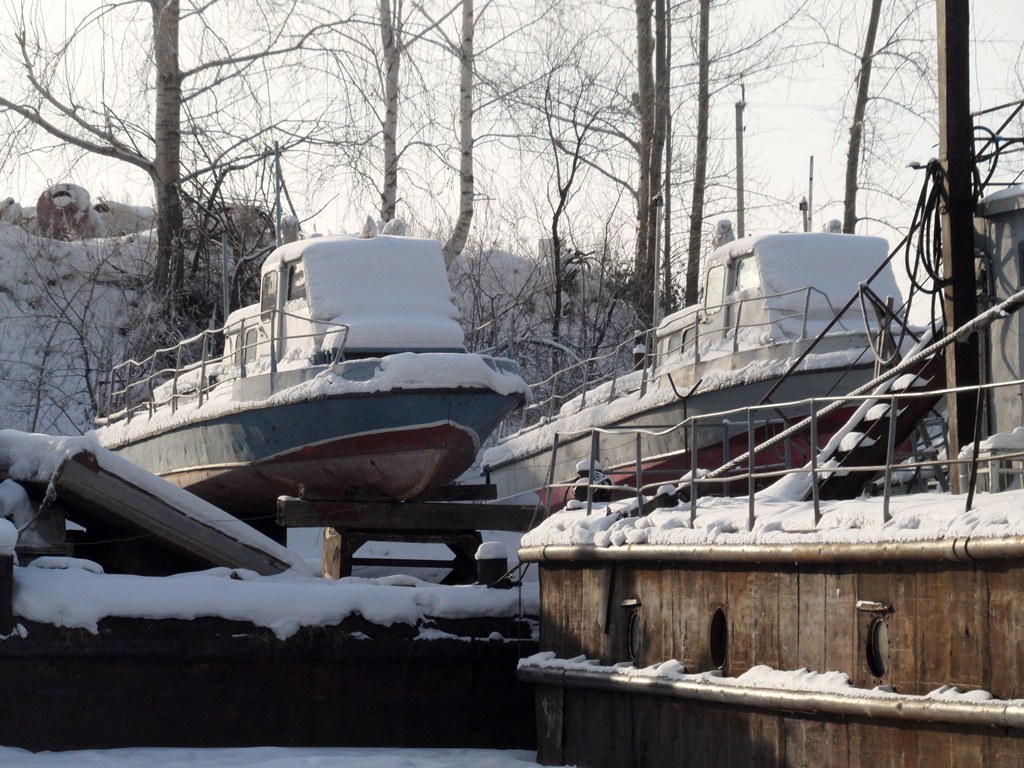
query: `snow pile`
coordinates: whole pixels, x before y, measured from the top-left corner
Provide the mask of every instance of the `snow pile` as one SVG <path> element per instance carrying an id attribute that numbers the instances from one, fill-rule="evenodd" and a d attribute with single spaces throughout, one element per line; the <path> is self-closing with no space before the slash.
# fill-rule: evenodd
<path id="1" fill-rule="evenodd" d="M 633 501 L 593 505 L 593 513 L 587 516 L 585 508 L 570 508 L 552 515 L 523 537 L 523 547 L 587 545 L 601 547 L 644 545 L 703 546 L 712 545 L 887 543 L 978 537 L 1024 536 L 1024 490 L 976 494 L 972 510 L 964 511 L 965 496 L 934 493 L 895 496 L 890 499 L 891 520 L 885 522 L 879 498 L 866 497 L 849 501 L 820 501 L 821 519 L 815 526 L 813 503 L 758 496 L 753 530 L 747 532 L 748 506 L 747 498 L 699 498 L 696 517 L 691 525 L 689 504 L 655 511 L 643 517 L 623 516 Z"/>
<path id="2" fill-rule="evenodd" d="M 998 701 L 987 691 L 960 692 L 957 688 L 945 685 L 922 696 L 897 693 L 887 686 L 866 689 L 855 687 L 845 672 L 817 672 L 803 668 L 796 670 L 777 670 L 764 665 L 756 665 L 737 677 L 724 677 L 719 669 L 693 674 L 687 673 L 683 664 L 676 660 L 669 660 L 646 668 L 636 668 L 629 661 L 606 667 L 597 660 L 581 656 L 561 660 L 552 652 L 541 652 L 520 661 L 519 668 L 557 669 L 588 672 L 626 678 L 645 678 L 702 685 L 712 684 L 726 688 L 801 692 L 811 694 L 827 694 L 866 699 L 882 699 L 907 702 L 929 700 L 941 700 L 960 704 Z M 1000 702 L 1004 704 L 1024 705 L 1023 699 Z"/>
<path id="3" fill-rule="evenodd" d="M 1014 452 L 1024 451 L 1024 427 L 1017 427 L 1010 433 L 1001 433 L 993 435 L 978 443 L 979 454 L 983 456 L 987 452 L 995 451 Z M 974 444 L 969 444 L 960 449 L 959 458 L 964 459 L 971 459 L 974 455 Z"/>
<path id="4" fill-rule="evenodd" d="M 481 585 L 441 586 L 403 575 L 371 579 L 351 577 L 334 581 L 290 573 L 262 577 L 250 571 L 220 568 L 159 578 L 97 573 L 93 563 L 71 560 L 65 568 L 15 567 L 14 614 L 27 621 L 98 632 L 98 623 L 105 617 L 188 620 L 207 616 L 248 622 L 271 630 L 280 640 L 292 636 L 302 627 L 336 625 L 348 617 L 359 616 L 377 625 L 405 624 L 414 626 L 438 618 L 457 619 L 519 616 L 519 590 L 493 590 Z M 529 616 L 538 613 L 538 588 L 535 582 L 524 584 L 522 591 L 522 611 Z"/>

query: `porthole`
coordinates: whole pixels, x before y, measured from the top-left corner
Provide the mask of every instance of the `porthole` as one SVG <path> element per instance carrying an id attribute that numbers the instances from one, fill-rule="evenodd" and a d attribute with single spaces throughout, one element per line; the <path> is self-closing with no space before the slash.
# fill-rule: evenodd
<path id="1" fill-rule="evenodd" d="M 631 661 L 636 662 L 641 655 L 643 639 L 643 626 L 640 614 L 641 603 L 639 599 L 631 598 L 622 601 L 621 606 L 626 612 L 626 647 Z"/>
<path id="2" fill-rule="evenodd" d="M 867 662 L 872 674 L 877 678 L 882 678 L 889 670 L 889 636 L 887 623 L 883 617 L 875 617 L 872 621 L 869 628 L 866 649 Z"/>
<path id="3" fill-rule="evenodd" d="M 627 628 L 628 637 L 628 651 L 631 661 L 635 662 L 639 659 L 642 648 L 642 623 L 639 611 L 634 609 L 629 612 L 628 629 Z"/>
<path id="4" fill-rule="evenodd" d="M 717 608 L 712 616 L 709 635 L 711 659 L 715 668 L 723 668 L 726 659 L 728 646 L 728 632 L 726 616 L 723 608 Z"/>

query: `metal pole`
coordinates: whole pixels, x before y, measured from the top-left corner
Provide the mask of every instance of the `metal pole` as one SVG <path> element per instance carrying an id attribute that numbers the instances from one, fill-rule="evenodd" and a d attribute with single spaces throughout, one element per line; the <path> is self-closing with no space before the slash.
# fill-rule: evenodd
<path id="1" fill-rule="evenodd" d="M 815 527 L 817 527 L 821 519 L 820 504 L 820 495 L 819 491 L 817 470 L 818 452 L 818 427 L 815 401 L 812 397 L 810 404 L 810 427 L 811 471 L 812 493 Z"/>
<path id="2" fill-rule="evenodd" d="M 814 168 L 814 155 L 810 156 L 809 169 L 809 183 L 807 201 L 807 231 L 813 231 L 813 190 Z"/>
<path id="3" fill-rule="evenodd" d="M 896 430 L 899 413 L 898 396 L 889 401 L 889 423 L 887 447 L 886 467 L 884 475 L 883 504 L 883 522 L 891 521 L 890 504 L 892 470 L 895 454 Z"/>
<path id="4" fill-rule="evenodd" d="M 282 217 L 281 204 L 281 172 L 279 142 L 275 141 L 274 144 L 275 169 L 275 187 L 276 243 L 277 247 L 282 244 L 282 238 L 281 221 Z"/>
<path id="5" fill-rule="evenodd" d="M 636 459 L 636 470 L 637 508 L 636 513 L 638 517 L 643 509 L 643 478 L 641 433 L 638 431 L 635 435 Z"/>
<path id="6" fill-rule="evenodd" d="M 736 112 L 736 136 L 737 176 L 736 182 L 737 186 L 737 237 L 742 239 L 745 235 L 744 173 L 743 136 L 744 129 L 743 124 L 743 112 L 745 105 L 745 86 L 741 84 L 741 100 L 735 104 Z"/>
<path id="7" fill-rule="evenodd" d="M 748 437 L 748 523 L 747 530 L 752 531 L 754 526 L 755 516 L 755 476 L 754 476 L 756 464 L 755 459 L 755 440 L 753 414 L 752 409 L 747 408 L 747 415 Z"/>
<path id="8" fill-rule="evenodd" d="M 661 312 L 662 302 L 661 298 L 662 288 L 660 284 L 661 258 L 661 234 L 663 203 L 663 199 L 660 193 L 652 199 L 652 204 L 655 208 L 655 242 L 652 311 L 653 327 L 657 327 L 661 319 Z"/>
<path id="9" fill-rule="evenodd" d="M 599 451 L 599 433 L 595 428 L 591 433 L 591 440 L 590 461 L 588 475 L 587 498 L 587 516 L 591 515 L 593 503 L 593 493 L 595 477 L 595 465 Z"/>
<path id="10" fill-rule="evenodd" d="M 230 312 L 230 281 L 228 275 L 228 265 L 229 257 L 227 232 L 222 234 L 222 297 L 223 323 L 226 327 L 227 322 L 227 318 Z"/>

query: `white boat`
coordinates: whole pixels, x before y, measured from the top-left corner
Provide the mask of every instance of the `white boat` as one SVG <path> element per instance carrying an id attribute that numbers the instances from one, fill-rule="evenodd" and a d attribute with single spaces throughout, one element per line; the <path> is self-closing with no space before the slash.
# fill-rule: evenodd
<path id="1" fill-rule="evenodd" d="M 748 447 L 748 423 L 716 418 L 712 415 L 767 400 L 781 402 L 848 392 L 872 378 L 878 359 L 875 350 L 881 325 L 872 307 L 892 298 L 898 308 L 901 294 L 887 261 L 887 242 L 881 238 L 828 233 L 787 233 L 743 238 L 718 247 L 707 260 L 700 303 L 666 317 L 654 331 L 652 356 L 627 373 L 620 370 L 554 409 L 554 400 L 538 394 L 527 413 L 545 412 L 539 420 L 504 438 L 483 454 L 483 469 L 502 497 L 539 493 L 551 483 L 562 488 L 549 503 L 562 504 L 579 465 L 597 458 L 606 473 L 619 483 L 636 484 L 639 465 L 643 485 L 673 480 L 691 469 L 716 467 Z M 780 466 L 804 464 L 808 456 L 806 441 L 793 440 L 781 445 L 779 453 L 759 460 Z M 752 426 L 758 442 L 785 427 L 787 418 L 799 415 L 791 410 L 772 414 Z M 845 415 L 839 412 L 819 425 L 823 435 L 838 426 Z M 690 430 L 678 427 L 689 418 L 708 417 Z M 589 378 L 590 360 L 576 367 Z M 863 291 L 864 301 L 853 301 Z M 551 388 L 548 381 L 536 389 Z"/>
<path id="2" fill-rule="evenodd" d="M 409 499 L 429 488 L 450 483 L 472 463 L 483 441 L 508 413 L 524 403 L 529 393 L 512 361 L 467 353 L 438 243 L 433 240 L 381 235 L 373 238 L 325 237 L 294 242 L 275 249 L 262 266 L 260 303 L 232 312 L 223 330 L 202 334 L 141 361 L 128 361 L 115 370 L 109 414 L 99 422 L 96 434 L 103 445 L 160 476 L 272 532 L 276 499 L 312 486 L 320 493 L 360 489 L 394 499 Z"/>

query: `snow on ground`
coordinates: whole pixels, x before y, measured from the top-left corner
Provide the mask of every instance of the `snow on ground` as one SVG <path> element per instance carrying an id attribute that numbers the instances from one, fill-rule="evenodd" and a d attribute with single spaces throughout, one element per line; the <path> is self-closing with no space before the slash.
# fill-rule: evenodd
<path id="1" fill-rule="evenodd" d="M 180 749 L 143 748 L 32 753 L 19 749 L 0 747 L 0 765 L 11 768 L 44 766 L 48 768 L 81 768 L 85 766 L 106 766 L 110 768 L 182 768 L 199 765 L 223 768 L 409 768 L 517 768 L 537 765 L 532 752 L 470 749 L 374 749 L 340 748 L 286 748 Z"/>

